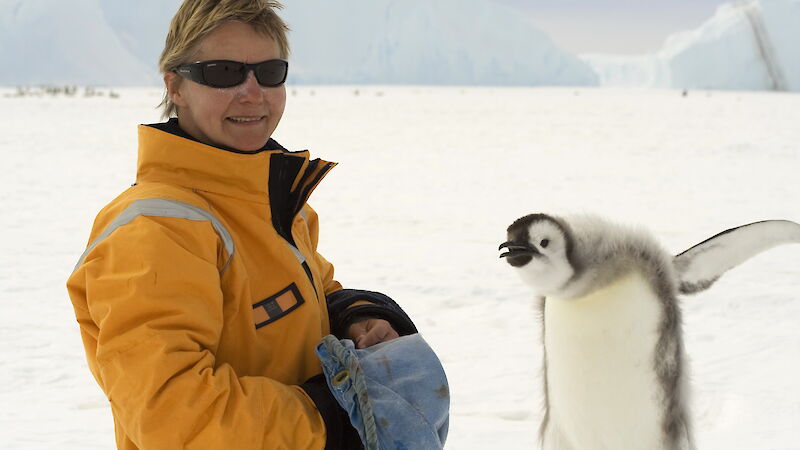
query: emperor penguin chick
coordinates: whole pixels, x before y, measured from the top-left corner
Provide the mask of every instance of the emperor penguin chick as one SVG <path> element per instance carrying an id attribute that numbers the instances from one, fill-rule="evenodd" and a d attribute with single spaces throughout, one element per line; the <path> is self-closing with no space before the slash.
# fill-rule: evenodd
<path id="1" fill-rule="evenodd" d="M 533 214 L 518 219 L 507 230 L 508 240 L 499 247 L 508 250 L 501 255 L 541 299 L 543 324 L 545 414 L 540 430 L 543 447 L 548 450 L 694 450 L 688 409 L 687 368 L 684 354 L 678 294 L 698 292 L 707 288 L 726 271 L 758 253 L 781 243 L 800 242 L 800 225 L 786 221 L 766 221 L 727 230 L 674 257 L 664 250 L 648 232 L 615 224 L 594 216 L 555 217 L 543 214 Z"/>

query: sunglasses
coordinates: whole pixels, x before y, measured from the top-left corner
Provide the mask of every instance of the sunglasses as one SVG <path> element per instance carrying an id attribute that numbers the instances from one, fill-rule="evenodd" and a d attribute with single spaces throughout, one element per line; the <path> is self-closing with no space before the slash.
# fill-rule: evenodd
<path id="1" fill-rule="evenodd" d="M 280 59 L 273 59 L 252 64 L 226 60 L 216 60 L 191 63 L 178 66 L 174 71 L 185 78 L 201 84 L 217 88 L 227 88 L 237 86 L 245 81 L 250 71 L 254 72 L 256 79 L 261 86 L 268 87 L 276 87 L 281 85 L 285 82 L 288 71 L 288 61 Z"/>

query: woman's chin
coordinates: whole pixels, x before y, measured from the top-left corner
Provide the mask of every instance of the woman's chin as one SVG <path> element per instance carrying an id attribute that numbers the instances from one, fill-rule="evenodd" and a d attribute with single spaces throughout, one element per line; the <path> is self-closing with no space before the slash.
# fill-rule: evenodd
<path id="1" fill-rule="evenodd" d="M 228 135 L 223 143 L 224 146 L 241 151 L 254 151 L 262 149 L 269 139 L 270 135 L 263 131 L 257 132 L 254 130 L 246 133 L 232 133 Z"/>
<path id="2" fill-rule="evenodd" d="M 234 145 L 229 146 L 229 147 L 239 151 L 246 152 L 254 152 L 259 150 L 263 148 L 269 138 L 267 138 L 262 141 L 256 144 L 244 144 L 238 143 Z"/>

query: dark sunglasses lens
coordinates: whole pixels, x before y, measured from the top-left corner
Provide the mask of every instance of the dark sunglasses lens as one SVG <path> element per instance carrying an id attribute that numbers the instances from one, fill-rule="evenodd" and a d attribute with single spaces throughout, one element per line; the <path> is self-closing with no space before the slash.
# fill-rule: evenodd
<path id="1" fill-rule="evenodd" d="M 243 67 L 242 63 L 230 62 L 215 62 L 206 64 L 203 68 L 203 73 L 205 81 L 208 85 L 221 88 L 234 86 L 239 84 L 244 80 Z"/>
<path id="2" fill-rule="evenodd" d="M 257 65 L 255 69 L 255 75 L 260 85 L 273 87 L 283 84 L 286 78 L 288 66 L 285 61 L 275 60 L 270 60 Z"/>

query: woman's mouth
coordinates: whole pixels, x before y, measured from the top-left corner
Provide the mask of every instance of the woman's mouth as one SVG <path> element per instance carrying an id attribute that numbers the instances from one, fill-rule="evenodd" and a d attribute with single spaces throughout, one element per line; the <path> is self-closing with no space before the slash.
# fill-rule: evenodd
<path id="1" fill-rule="evenodd" d="M 240 117 L 228 117 L 225 119 L 238 124 L 246 124 L 258 122 L 264 119 L 266 116 L 244 116 Z"/>

